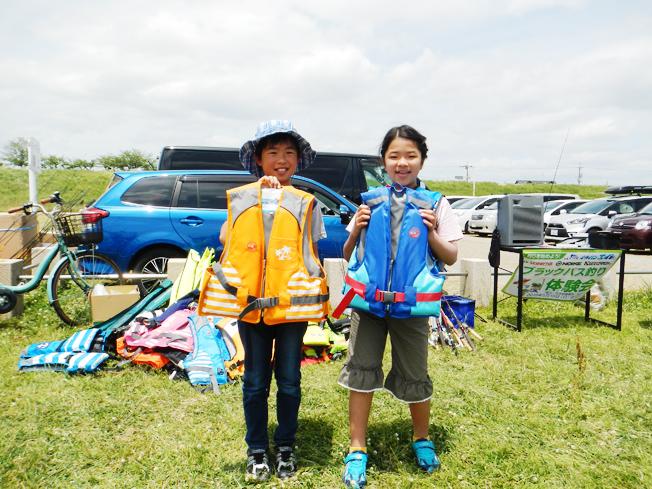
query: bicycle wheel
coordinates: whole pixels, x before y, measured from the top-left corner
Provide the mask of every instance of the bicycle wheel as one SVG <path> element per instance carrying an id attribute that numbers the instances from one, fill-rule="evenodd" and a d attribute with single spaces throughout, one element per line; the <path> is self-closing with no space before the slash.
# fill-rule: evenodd
<path id="1" fill-rule="evenodd" d="M 91 325 L 92 320 L 89 295 L 94 286 L 98 284 L 109 285 L 124 285 L 124 279 L 117 265 L 109 258 L 91 251 L 84 251 L 74 255 L 76 266 L 83 281 L 72 279 L 73 273 L 73 268 L 69 260 L 65 259 L 52 273 L 52 277 L 48 284 L 53 306 L 58 316 L 67 324 L 73 326 L 82 326 Z"/>

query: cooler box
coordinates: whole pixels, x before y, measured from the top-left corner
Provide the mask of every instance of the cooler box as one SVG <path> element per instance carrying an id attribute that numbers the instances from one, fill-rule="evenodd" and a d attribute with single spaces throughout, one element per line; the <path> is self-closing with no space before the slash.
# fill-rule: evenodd
<path id="1" fill-rule="evenodd" d="M 442 296 L 441 306 L 444 313 L 453 323 L 456 327 L 457 325 L 455 317 L 461 322 L 466 323 L 469 327 L 474 328 L 475 304 L 475 300 L 465 298 L 462 296 L 455 295 L 451 296 Z"/>

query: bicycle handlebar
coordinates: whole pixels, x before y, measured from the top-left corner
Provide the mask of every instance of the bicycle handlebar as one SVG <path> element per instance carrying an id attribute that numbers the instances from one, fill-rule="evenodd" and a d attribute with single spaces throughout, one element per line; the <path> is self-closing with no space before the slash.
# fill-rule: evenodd
<path id="1" fill-rule="evenodd" d="M 39 206 L 41 211 L 45 212 L 45 209 L 34 203 L 29 202 L 22 205 L 24 206 L 12 208 L 7 211 L 9 214 L 23 211 L 26 214 L 31 214 L 31 208 L 36 207 L 38 212 Z M 41 200 L 40 203 L 44 205 L 45 204 L 55 202 L 53 203 L 60 204 L 63 202 L 60 196 L 60 192 L 56 191 L 49 197 Z"/>

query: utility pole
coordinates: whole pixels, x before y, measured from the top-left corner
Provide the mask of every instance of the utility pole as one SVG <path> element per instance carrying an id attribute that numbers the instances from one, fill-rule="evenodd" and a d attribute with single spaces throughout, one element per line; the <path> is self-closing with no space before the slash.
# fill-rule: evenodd
<path id="1" fill-rule="evenodd" d="M 578 178 L 577 182 L 579 186 L 581 184 L 581 180 L 582 176 L 581 169 L 582 164 L 580 161 L 578 169 Z"/>
<path id="2" fill-rule="evenodd" d="M 470 165 L 469 166 L 468 161 L 466 165 L 461 165 L 462 168 L 465 168 L 466 172 L 466 181 L 469 182 L 469 169 L 474 167 Z"/>

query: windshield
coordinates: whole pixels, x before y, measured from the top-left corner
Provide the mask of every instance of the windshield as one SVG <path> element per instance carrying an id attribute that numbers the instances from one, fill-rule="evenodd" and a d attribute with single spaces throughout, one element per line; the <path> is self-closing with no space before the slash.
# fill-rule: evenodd
<path id="1" fill-rule="evenodd" d="M 552 210 L 560 206 L 565 205 L 565 202 L 562 202 L 558 200 L 551 200 L 544 203 L 544 213 Z"/>
<path id="2" fill-rule="evenodd" d="M 457 209 L 469 209 L 473 208 L 481 202 L 485 200 L 484 196 L 478 198 L 474 198 L 461 201 L 459 201 L 459 205 L 454 206 Z"/>
<path id="3" fill-rule="evenodd" d="M 600 212 L 613 204 L 613 201 L 605 200 L 594 200 L 581 205 L 574 209 L 569 213 L 576 214 L 596 214 Z"/>

